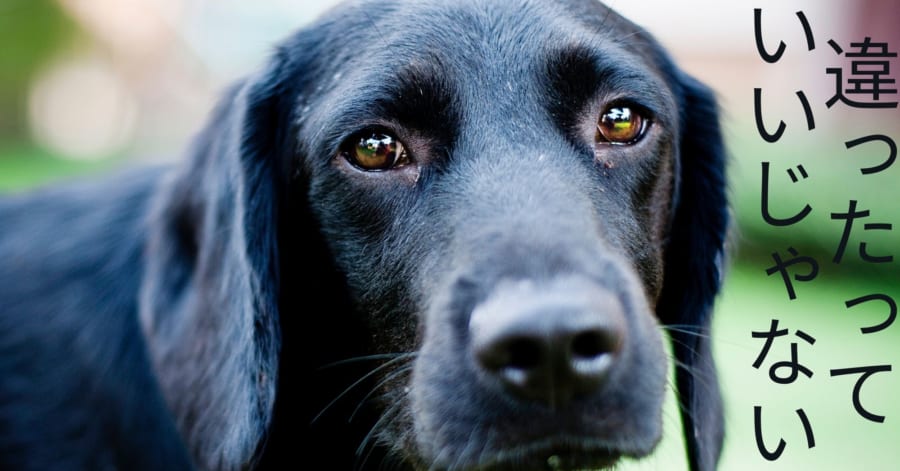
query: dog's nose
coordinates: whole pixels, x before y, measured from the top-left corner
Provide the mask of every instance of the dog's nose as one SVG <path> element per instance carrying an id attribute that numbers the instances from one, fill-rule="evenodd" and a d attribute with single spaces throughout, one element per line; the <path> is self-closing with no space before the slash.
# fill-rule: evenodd
<path id="1" fill-rule="evenodd" d="M 477 366 L 490 381 L 499 382 L 510 392 L 521 398 L 543 402 L 552 407 L 564 406 L 571 399 L 597 392 L 607 379 L 625 340 L 624 317 L 621 304 L 612 294 L 592 284 L 581 286 L 542 290 L 530 283 L 519 283 L 519 287 L 508 287 L 490 298 L 474 310 L 470 322 L 471 344 Z"/>

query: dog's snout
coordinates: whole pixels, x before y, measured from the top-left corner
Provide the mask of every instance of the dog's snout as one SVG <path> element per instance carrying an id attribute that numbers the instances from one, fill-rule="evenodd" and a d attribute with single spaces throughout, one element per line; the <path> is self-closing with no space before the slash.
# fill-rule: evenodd
<path id="1" fill-rule="evenodd" d="M 591 283 L 578 283 L 572 286 L 539 287 L 528 281 L 501 290 L 473 310 L 470 321 L 471 347 L 477 366 L 487 381 L 501 384 L 506 391 L 519 398 L 544 403 L 552 407 L 562 406 L 574 398 L 589 395 L 599 390 L 610 374 L 625 340 L 624 316 L 620 302 L 610 293 Z"/>
<path id="2" fill-rule="evenodd" d="M 475 353 L 481 366 L 490 374 L 497 377 L 513 392 L 523 397 L 546 402 L 552 405 L 560 405 L 576 395 L 593 392 L 601 385 L 612 363 L 612 358 L 620 343 L 621 333 L 599 322 L 590 325 L 580 322 L 578 318 L 596 313 L 535 312 L 528 315 L 553 317 L 554 325 L 542 326 L 540 322 L 527 322 L 532 325 L 505 325 L 477 344 Z"/>

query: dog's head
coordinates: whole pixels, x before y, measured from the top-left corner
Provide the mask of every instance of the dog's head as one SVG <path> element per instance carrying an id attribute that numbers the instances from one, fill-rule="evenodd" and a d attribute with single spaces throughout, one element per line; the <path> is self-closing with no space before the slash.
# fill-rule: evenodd
<path id="1" fill-rule="evenodd" d="M 649 34 L 593 0 L 465 2 L 354 2 L 334 10 L 280 46 L 265 71 L 234 90 L 198 143 L 192 163 L 172 181 L 160 207 L 142 315 L 163 387 L 198 461 L 209 466 L 233 466 L 252 458 L 271 420 L 278 373 L 280 385 L 275 421 L 284 424 L 294 380 L 333 399 L 350 384 L 330 386 L 309 371 L 349 353 L 360 358 L 394 358 L 376 371 L 371 389 L 378 414 L 364 426 L 366 445 L 385 445 L 396 460 L 423 469 L 569 469 L 606 466 L 622 456 L 646 456 L 661 438 L 661 408 L 668 366 L 660 327 L 669 325 L 691 468 L 714 469 L 722 441 L 721 407 L 709 345 L 710 309 L 720 282 L 720 266 L 727 221 L 722 147 L 714 101 L 707 89 L 678 70 Z M 317 404 L 297 414 L 308 422 L 325 406 Z"/>

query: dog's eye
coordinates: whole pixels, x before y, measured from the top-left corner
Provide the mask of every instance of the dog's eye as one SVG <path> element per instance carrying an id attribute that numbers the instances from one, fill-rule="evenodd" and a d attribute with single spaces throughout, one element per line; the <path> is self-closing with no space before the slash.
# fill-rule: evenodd
<path id="1" fill-rule="evenodd" d="M 408 163 L 407 151 L 402 143 L 392 135 L 380 132 L 369 132 L 350 139 L 342 152 L 345 157 L 354 165 L 363 170 L 370 171 L 386 170 L 402 166 Z"/>
<path id="2" fill-rule="evenodd" d="M 640 140 L 643 135 L 647 125 L 647 121 L 638 111 L 631 107 L 627 106 L 613 106 L 606 109 L 600 117 L 597 127 L 597 138 L 599 142 L 617 145 L 623 145 L 632 144 Z"/>

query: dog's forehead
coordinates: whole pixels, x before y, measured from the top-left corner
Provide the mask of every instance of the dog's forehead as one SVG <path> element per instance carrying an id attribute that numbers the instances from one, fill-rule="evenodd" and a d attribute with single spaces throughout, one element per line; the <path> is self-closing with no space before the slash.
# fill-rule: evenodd
<path id="1" fill-rule="evenodd" d="M 505 62 L 525 61 L 549 48 L 567 43 L 588 42 L 600 47 L 604 44 L 621 42 L 625 50 L 640 54 L 646 45 L 639 36 L 639 28 L 597 0 L 510 0 L 404 1 L 388 2 L 360 2 L 353 4 L 352 11 L 342 13 L 340 7 L 333 12 L 334 24 L 340 28 L 341 18 L 354 17 L 357 31 L 343 31 L 346 43 L 373 53 L 383 50 L 399 60 L 412 59 L 425 53 L 451 60 L 480 59 L 501 60 Z"/>
<path id="2" fill-rule="evenodd" d="M 361 1 L 340 5 L 309 28 L 306 42 L 294 46 L 299 50 L 317 50 L 312 63 L 298 67 L 300 73 L 316 79 L 301 92 L 300 120 L 307 124 L 306 130 L 315 134 L 310 140 L 331 146 L 347 136 L 340 133 L 359 124 L 359 117 L 373 111 L 366 103 L 405 100 L 421 91 L 444 96 L 469 113 L 483 115 L 484 96 L 491 96 L 496 115 L 539 113 L 541 95 L 546 98 L 548 67 L 576 56 L 602 68 L 607 65 L 630 77 L 630 83 L 644 83 L 649 94 L 656 95 L 666 116 L 673 111 L 663 72 L 659 68 L 661 50 L 644 31 L 598 1 L 590 0 L 460 0 L 452 2 L 395 0 L 381 2 Z"/>

